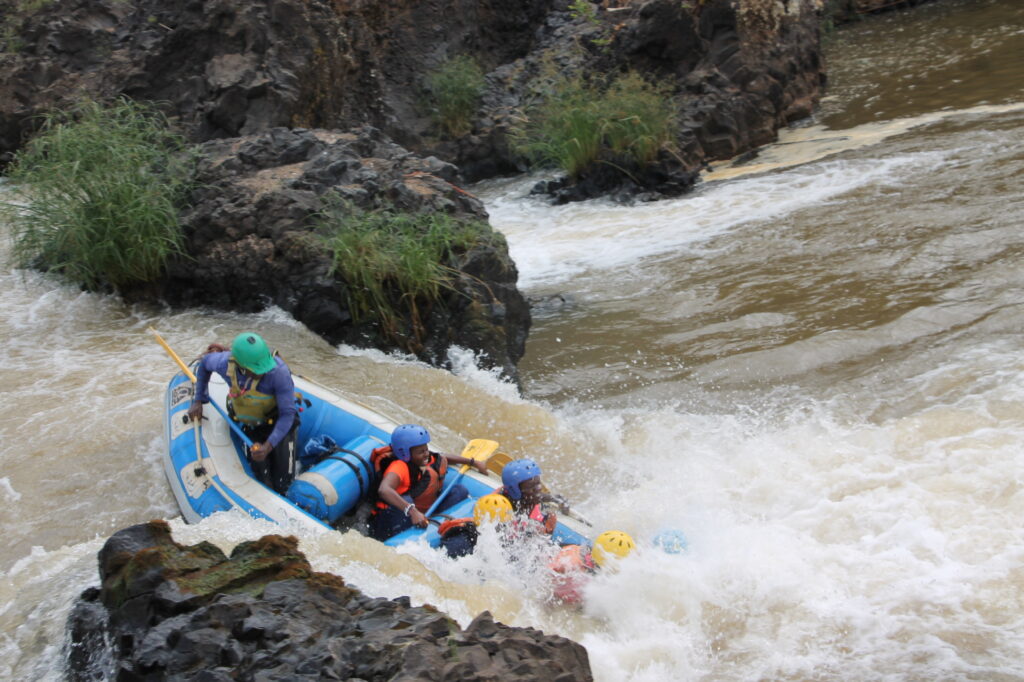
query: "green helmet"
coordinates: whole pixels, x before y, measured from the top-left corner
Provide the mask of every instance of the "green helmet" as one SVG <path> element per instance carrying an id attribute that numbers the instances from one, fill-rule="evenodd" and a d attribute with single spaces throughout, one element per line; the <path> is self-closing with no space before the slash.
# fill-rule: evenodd
<path id="1" fill-rule="evenodd" d="M 244 332 L 236 337 L 232 343 L 231 352 L 236 362 L 244 368 L 256 374 L 265 374 L 276 368 L 276 363 L 266 343 L 260 335 L 250 332 Z"/>

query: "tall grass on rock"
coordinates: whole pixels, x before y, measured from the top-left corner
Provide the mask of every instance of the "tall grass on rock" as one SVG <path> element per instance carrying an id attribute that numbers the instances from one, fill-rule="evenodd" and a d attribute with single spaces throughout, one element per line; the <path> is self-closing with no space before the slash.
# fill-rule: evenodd
<path id="1" fill-rule="evenodd" d="M 458 137 L 470 132 L 472 119 L 477 109 L 485 84 L 484 74 L 476 61 L 471 57 L 464 55 L 453 58 L 428 75 L 427 82 L 439 125 L 449 136 Z"/>
<path id="2" fill-rule="evenodd" d="M 421 308 L 435 305 L 446 290 L 454 290 L 454 279 L 461 273 L 452 266 L 456 257 L 478 245 L 495 245 L 503 237 L 482 220 L 460 220 L 440 212 L 427 214 L 403 212 L 389 206 L 368 212 L 344 201 L 329 198 L 317 221 L 318 234 L 332 255 L 332 271 L 347 283 L 348 307 L 357 322 L 376 322 L 387 337 L 398 338 L 399 306 L 408 314 L 415 342 L 419 340 L 422 330 Z"/>
<path id="3" fill-rule="evenodd" d="M 88 289 L 121 288 L 158 279 L 170 256 L 184 254 L 184 238 L 177 218 L 194 178 L 195 155 L 187 150 L 183 139 L 171 131 L 165 118 L 149 106 L 122 99 L 110 104 L 84 103 L 66 112 L 52 114 L 44 118 L 40 132 L 17 156 L 9 172 L 11 180 L 21 186 L 27 202 L 0 204 L 0 210 L 12 226 L 13 256 L 20 266 L 58 272 Z"/>
<path id="4" fill-rule="evenodd" d="M 596 164 L 606 163 L 618 166 L 642 166 L 653 161 L 661 148 L 672 146 L 677 128 L 676 107 L 668 85 L 660 86 L 649 83 L 636 73 L 629 73 L 616 78 L 607 88 L 585 81 L 581 76 L 558 78 L 539 103 L 529 108 L 512 132 L 514 147 L 534 165 L 559 168 L 574 179 Z"/>

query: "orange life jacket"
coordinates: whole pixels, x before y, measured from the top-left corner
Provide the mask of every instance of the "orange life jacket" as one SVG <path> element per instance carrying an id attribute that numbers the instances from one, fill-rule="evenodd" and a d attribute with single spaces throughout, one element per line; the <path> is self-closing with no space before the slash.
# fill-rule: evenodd
<path id="1" fill-rule="evenodd" d="M 547 566 L 552 572 L 551 582 L 552 598 L 556 601 L 566 604 L 580 604 L 583 599 L 583 590 L 591 575 L 596 569 L 591 554 L 579 545 L 566 545 Z"/>
<path id="2" fill-rule="evenodd" d="M 399 495 L 409 495 L 418 510 L 425 513 L 440 494 L 448 466 L 447 458 L 436 453 L 430 453 L 431 459 L 429 464 L 415 483 L 410 486 L 401 483 L 396 489 Z M 390 466 L 397 462 L 406 467 L 406 475 L 403 480 L 411 480 L 411 470 L 408 464 L 397 458 L 393 454 L 392 447 L 388 445 L 373 450 L 371 454 L 371 463 L 377 476 L 378 484 L 374 489 L 379 489 L 379 483 Z M 379 498 L 376 503 L 377 510 L 386 509 L 389 505 Z"/>
<path id="3" fill-rule="evenodd" d="M 455 531 L 459 529 L 463 529 L 467 526 L 471 525 L 475 527 L 475 523 L 473 517 L 467 517 L 463 518 L 445 520 L 438 528 L 438 535 L 443 538 L 450 532 Z"/>
<path id="4" fill-rule="evenodd" d="M 585 552 L 583 547 L 579 545 L 566 545 L 559 552 L 549 563 L 549 568 L 555 572 L 563 574 L 576 573 L 585 571 L 590 572 L 594 572 L 596 568 L 596 564 L 594 563 L 590 552 Z"/>

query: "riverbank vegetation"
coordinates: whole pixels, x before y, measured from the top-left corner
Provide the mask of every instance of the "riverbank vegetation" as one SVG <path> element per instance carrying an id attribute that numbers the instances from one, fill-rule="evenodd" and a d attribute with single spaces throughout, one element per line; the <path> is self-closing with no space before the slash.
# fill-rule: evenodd
<path id="1" fill-rule="evenodd" d="M 606 88 L 577 76 L 558 79 L 539 103 L 528 108 L 512 132 L 514 148 L 534 165 L 561 169 L 574 179 L 596 164 L 636 167 L 651 163 L 663 147 L 671 147 L 677 127 L 674 101 L 669 87 L 653 85 L 634 72 L 615 78 Z"/>
<path id="2" fill-rule="evenodd" d="M 345 201 L 328 199 L 327 206 L 319 215 L 316 222 L 318 236 L 332 255 L 332 271 L 347 283 L 347 306 L 355 321 L 377 323 L 385 335 L 393 338 L 398 335 L 399 305 L 407 312 L 416 337 L 422 329 L 423 311 L 438 302 L 446 290 L 454 290 L 454 278 L 462 273 L 452 266 L 455 257 L 480 244 L 498 245 L 503 238 L 484 221 L 461 221 L 443 213 L 409 213 L 390 206 L 370 211 L 362 210 Z"/>
<path id="3" fill-rule="evenodd" d="M 151 282 L 160 276 L 169 257 L 184 254 L 184 238 L 177 219 L 194 179 L 195 155 L 187 149 L 184 139 L 171 130 L 166 119 L 152 106 L 121 99 L 109 104 L 85 102 L 66 112 L 52 113 L 43 119 L 40 131 L 18 154 L 7 175 L 25 190 L 25 201 L 0 205 L 11 227 L 14 260 L 21 266 L 55 271 L 90 290 Z"/>
<path id="4" fill-rule="evenodd" d="M 443 131 L 451 137 L 458 137 L 470 133 L 472 119 L 478 107 L 485 83 L 483 72 L 478 63 L 471 57 L 463 55 L 453 58 L 428 75 L 427 81 L 436 115 L 437 122 Z"/>

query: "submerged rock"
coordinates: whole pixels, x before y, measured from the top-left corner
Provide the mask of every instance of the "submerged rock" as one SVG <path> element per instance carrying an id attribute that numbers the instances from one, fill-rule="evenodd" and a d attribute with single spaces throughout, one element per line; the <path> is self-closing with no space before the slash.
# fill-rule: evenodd
<path id="1" fill-rule="evenodd" d="M 586 650 L 575 642 L 530 628 L 510 627 L 494 621 L 485 611 L 464 629 L 431 606 L 412 607 L 407 597 L 390 600 L 370 597 L 346 585 L 340 577 L 313 571 L 292 537 L 270 536 L 238 545 L 228 558 L 209 542 L 187 547 L 175 543 L 165 522 L 155 521 L 121 530 L 109 539 L 99 554 L 100 587 L 85 590 L 69 615 L 67 677 L 74 682 L 105 679 L 144 680 L 308 680 L 343 679 L 384 680 L 557 680 L 563 682 L 592 679 Z"/>

